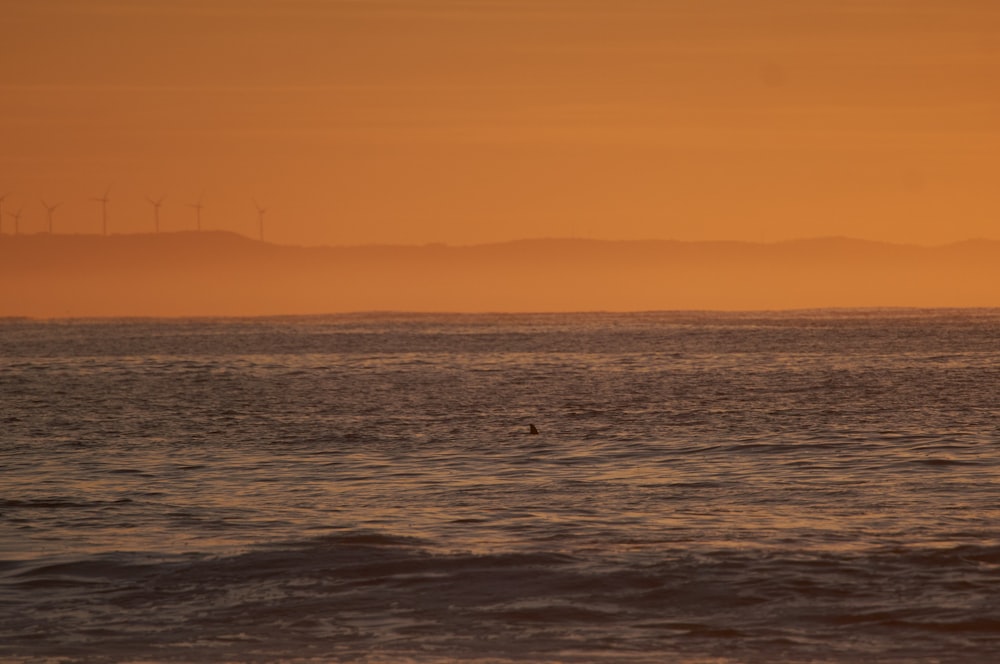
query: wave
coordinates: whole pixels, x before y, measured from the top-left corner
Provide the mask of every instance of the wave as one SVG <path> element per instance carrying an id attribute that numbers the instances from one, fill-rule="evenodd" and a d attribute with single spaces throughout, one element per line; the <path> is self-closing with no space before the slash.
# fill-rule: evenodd
<path id="1" fill-rule="evenodd" d="M 385 660 L 429 661 L 434 657 L 587 660 L 624 654 L 642 661 L 731 655 L 736 644 L 744 659 L 831 659 L 843 661 L 923 657 L 980 659 L 1000 641 L 1000 609 L 993 600 L 1000 546 L 963 546 L 935 549 L 886 548 L 865 553 L 807 555 L 791 551 L 722 549 L 695 553 L 677 547 L 634 558 L 561 554 L 557 551 L 441 552 L 419 538 L 368 531 L 345 531 L 299 541 L 279 542 L 227 556 L 120 553 L 73 558 L 5 562 L 0 567 L 0 583 L 9 610 L 0 620 L 0 656 L 137 658 L 238 661 L 287 657 L 290 652 L 335 659 L 362 658 L 378 651 Z"/>
<path id="2" fill-rule="evenodd" d="M 82 508 L 91 508 L 109 505 L 118 505 L 134 502 L 128 498 L 122 498 L 111 501 L 83 501 L 66 497 L 53 496 L 28 499 L 0 499 L 0 510 L 7 509 L 53 509 L 51 510 Z"/>

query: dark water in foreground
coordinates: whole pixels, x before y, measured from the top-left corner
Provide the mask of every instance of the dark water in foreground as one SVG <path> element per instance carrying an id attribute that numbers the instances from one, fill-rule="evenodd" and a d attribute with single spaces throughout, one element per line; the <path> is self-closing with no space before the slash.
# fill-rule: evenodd
<path id="1" fill-rule="evenodd" d="M 0 659 L 71 661 L 475 661 L 796 662 L 993 661 L 1000 648 L 1000 311 L 942 311 L 506 316 L 357 316 L 247 320 L 0 322 Z"/>

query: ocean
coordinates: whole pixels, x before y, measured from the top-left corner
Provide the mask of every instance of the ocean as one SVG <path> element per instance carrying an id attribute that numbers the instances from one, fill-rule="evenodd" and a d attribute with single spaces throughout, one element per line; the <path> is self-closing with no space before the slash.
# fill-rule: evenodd
<path id="1" fill-rule="evenodd" d="M 241 319 L 1 320 L 0 325 L 0 660 L 20 662 L 989 662 L 1000 652 L 1000 310 L 830 310 L 797 312 L 502 315 L 371 314 Z"/>

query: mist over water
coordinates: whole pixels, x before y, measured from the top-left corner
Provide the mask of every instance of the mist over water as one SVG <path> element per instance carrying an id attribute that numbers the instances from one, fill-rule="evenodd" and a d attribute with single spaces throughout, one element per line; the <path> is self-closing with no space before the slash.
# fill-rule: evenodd
<path id="1" fill-rule="evenodd" d="M 637 661 L 991 661 L 1000 646 L 1000 310 L 864 310 L 729 314 L 693 313 L 516 315 L 362 315 L 260 319 L 1 321 L 0 342 L 0 659 L 82 661 Z"/>

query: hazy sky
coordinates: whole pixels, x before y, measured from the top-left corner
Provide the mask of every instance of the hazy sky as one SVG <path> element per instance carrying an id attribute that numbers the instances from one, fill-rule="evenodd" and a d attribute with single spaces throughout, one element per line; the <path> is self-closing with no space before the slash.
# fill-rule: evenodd
<path id="1" fill-rule="evenodd" d="M 830 235 L 927 243 L 1000 236 L 1000 2 L 988 0 L 0 0 L 0 194 L 7 192 L 2 229 L 11 231 L 9 212 L 23 207 L 22 232 L 42 231 L 46 214 L 39 199 L 66 202 L 55 212 L 55 232 L 100 232 L 100 205 L 92 200 L 111 185 L 111 232 L 152 231 L 154 214 L 144 197 L 166 195 L 161 218 L 164 231 L 194 228 L 194 202 L 204 193 L 204 227 L 256 234 L 255 198 L 268 207 L 266 236 L 277 242 L 307 244 L 448 242 L 462 244 L 542 236 L 767 240 Z"/>

